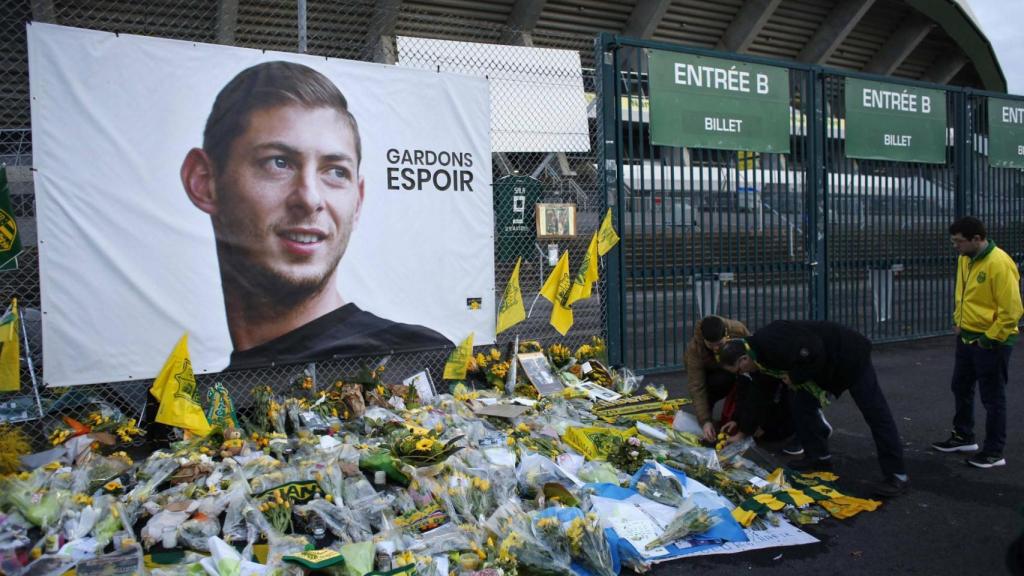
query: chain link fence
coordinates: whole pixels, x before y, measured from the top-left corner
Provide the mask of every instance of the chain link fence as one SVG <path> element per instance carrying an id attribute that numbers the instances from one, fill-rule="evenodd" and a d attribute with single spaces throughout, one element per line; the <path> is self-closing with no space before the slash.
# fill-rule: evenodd
<path id="1" fill-rule="evenodd" d="M 159 0 L 142 3 L 125 0 L 11 0 L 0 22 L 0 163 L 7 165 L 15 215 L 24 240 L 18 270 L 0 272 L 0 300 L 18 299 L 22 309 L 25 340 L 21 392 L 0 394 L 0 420 L 19 422 L 37 449 L 46 447 L 48 435 L 63 413 L 79 414 L 99 401 L 135 418 L 154 412 L 149 380 L 33 390 L 31 372 L 41 384 L 44 344 L 41 337 L 39 267 L 35 222 L 26 25 L 31 20 L 98 30 L 281 51 L 301 51 L 326 57 L 392 63 L 397 59 L 395 36 L 448 39 L 491 45 L 524 35 L 504 24 L 504 17 L 476 17 L 432 3 L 360 0 L 298 2 L 294 0 Z M 525 152 L 493 154 L 493 180 L 513 175 L 531 176 L 539 182 L 539 202 L 571 203 L 577 206 L 576 237 L 559 241 L 558 250 L 568 250 L 578 263 L 607 205 L 604 184 L 599 185 L 594 150 L 602 139 L 592 114 L 589 129 L 590 151 L 582 153 Z M 545 263 L 547 247 L 539 245 L 512 246 L 525 255 L 519 278 L 529 318 L 498 337 L 497 346 L 507 351 L 516 335 L 548 344 L 559 341 L 573 348 L 606 333 L 604 272 L 591 298 L 574 305 L 575 323 L 565 338 L 548 325 L 552 305 L 542 298 L 532 301 L 552 268 Z M 274 366 L 261 369 L 197 375 L 199 390 L 203 396 L 214 382 L 223 382 L 238 407 L 247 405 L 252 388 L 264 384 L 280 389 L 312 367 L 319 388 L 379 364 L 385 357 L 329 360 L 309 365 Z M 384 379 L 395 383 L 426 369 L 440 389 L 442 365 L 450 350 L 388 356 Z M 534 40 L 545 47 L 578 50 L 585 67 L 593 61 L 592 40 L 585 35 L 545 31 Z M 500 299 L 515 262 L 496 258 L 495 299 Z M 579 101 L 551 101 L 546 104 L 558 113 L 570 114 L 581 105 Z M 594 93 L 593 70 L 583 69 L 585 91 Z M 554 73 L 542 82 L 560 83 L 566 80 Z M 418 45 L 414 39 L 407 48 L 414 53 Z M 149 418 L 143 418 L 142 428 L 149 428 Z M 496 230 L 496 247 L 503 240 Z"/>

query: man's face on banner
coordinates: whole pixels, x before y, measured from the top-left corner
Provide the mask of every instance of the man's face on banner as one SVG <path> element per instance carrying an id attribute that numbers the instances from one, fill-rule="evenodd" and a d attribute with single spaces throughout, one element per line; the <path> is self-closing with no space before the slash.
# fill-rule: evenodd
<path id="1" fill-rule="evenodd" d="M 328 107 L 308 108 L 297 104 L 256 110 L 251 114 L 246 131 L 232 143 L 226 164 L 216 174 L 217 211 L 213 217 L 215 233 L 228 259 L 220 265 L 236 277 L 252 283 L 257 290 L 298 290 L 306 292 L 322 288 L 331 278 L 347 247 L 350 235 L 358 219 L 363 197 L 363 181 L 359 173 L 355 140 L 352 127 L 340 112 Z"/>

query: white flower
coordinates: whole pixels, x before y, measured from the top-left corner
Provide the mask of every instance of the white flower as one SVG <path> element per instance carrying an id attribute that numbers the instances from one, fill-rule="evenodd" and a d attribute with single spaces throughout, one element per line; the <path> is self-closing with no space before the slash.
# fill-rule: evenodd
<path id="1" fill-rule="evenodd" d="M 629 453 L 629 455 L 631 458 L 635 458 L 639 456 L 639 452 L 634 450 Z"/>

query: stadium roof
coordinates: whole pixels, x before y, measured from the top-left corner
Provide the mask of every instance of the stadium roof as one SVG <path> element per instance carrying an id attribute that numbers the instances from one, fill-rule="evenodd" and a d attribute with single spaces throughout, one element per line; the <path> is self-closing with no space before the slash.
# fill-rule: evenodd
<path id="1" fill-rule="evenodd" d="M 794 60 L 899 77 L 1003 91 L 1007 85 L 994 52 L 964 0 L 405 0 L 398 11 L 394 30 L 399 34 L 465 39 L 481 34 L 479 28 L 469 31 L 456 25 L 459 19 L 489 22 L 505 30 L 495 41 L 580 50 L 587 66 L 594 35 L 603 31 L 701 47 Z"/>

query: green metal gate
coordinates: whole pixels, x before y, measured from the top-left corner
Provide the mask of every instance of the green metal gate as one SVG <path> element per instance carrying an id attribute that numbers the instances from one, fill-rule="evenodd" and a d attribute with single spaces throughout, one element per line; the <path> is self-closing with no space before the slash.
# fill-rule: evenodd
<path id="1" fill-rule="evenodd" d="M 646 372 L 677 370 L 696 321 L 710 313 L 741 319 L 753 330 L 775 319 L 813 318 L 834 320 L 857 329 L 879 342 L 950 333 L 955 254 L 948 241 L 947 226 L 958 215 L 975 214 L 985 222 L 993 239 L 1019 262 L 1024 261 L 1024 171 L 988 165 L 986 116 L 989 98 L 1024 99 L 960 88 L 826 69 L 821 67 L 711 51 L 604 34 L 597 41 L 600 112 L 597 131 L 603 144 L 598 158 L 622 243 L 608 264 L 608 330 L 611 359 Z M 789 153 L 763 154 L 651 144 L 648 101 L 650 50 L 692 54 L 789 69 Z M 946 106 L 945 157 L 934 164 L 857 159 L 847 157 L 845 91 L 848 79 L 898 84 L 908 89 L 941 90 Z"/>
<path id="2" fill-rule="evenodd" d="M 950 246 L 947 229 L 957 214 L 955 197 L 957 148 L 951 135 L 959 132 L 962 93 L 945 91 L 947 118 L 945 164 L 933 164 L 855 159 L 846 156 L 845 79 L 878 79 L 866 75 L 829 73 L 820 75 L 823 88 L 824 167 L 824 236 L 827 244 L 826 313 L 823 317 L 849 326 L 878 341 L 923 337 L 950 332 L 955 255 Z M 886 78 L 886 83 L 942 89 L 946 87 Z"/>
<path id="3" fill-rule="evenodd" d="M 604 162 L 610 202 L 616 206 L 617 227 L 622 238 L 618 258 L 609 263 L 609 337 L 614 360 L 647 372 L 678 369 L 695 322 L 710 313 L 741 319 L 753 327 L 778 319 L 813 317 L 818 256 L 822 246 L 813 233 L 818 216 L 814 182 L 819 174 L 811 159 L 818 144 L 808 129 L 809 109 L 816 96 L 815 76 L 809 67 L 734 56 L 730 58 L 790 68 L 790 153 L 755 155 L 732 151 L 651 145 L 647 108 L 649 48 L 721 57 L 713 52 L 604 35 L 599 43 L 605 132 Z"/>

